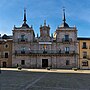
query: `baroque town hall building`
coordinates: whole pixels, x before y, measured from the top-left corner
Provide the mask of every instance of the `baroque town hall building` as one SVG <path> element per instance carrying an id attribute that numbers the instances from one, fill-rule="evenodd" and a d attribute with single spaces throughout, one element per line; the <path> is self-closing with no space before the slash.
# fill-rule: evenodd
<path id="1" fill-rule="evenodd" d="M 45 20 L 43 26 L 40 26 L 40 36 L 39 38 L 38 34 L 36 38 L 35 35 L 32 25 L 31 28 L 26 22 L 26 10 L 24 10 L 24 21 L 21 27 L 18 27 L 14 26 L 13 33 L 12 53 L 12 67 L 16 67 L 17 65 L 21 65 L 22 67 L 35 68 L 44 68 L 48 67 L 57 68 L 69 68 L 78 67 L 78 52 L 77 35 L 77 31 L 76 27 L 70 27 L 66 22 L 65 14 L 65 10 L 63 10 L 63 22 L 56 30 L 54 34 L 50 36 L 50 26 L 48 25 L 47 27 L 46 22 Z"/>

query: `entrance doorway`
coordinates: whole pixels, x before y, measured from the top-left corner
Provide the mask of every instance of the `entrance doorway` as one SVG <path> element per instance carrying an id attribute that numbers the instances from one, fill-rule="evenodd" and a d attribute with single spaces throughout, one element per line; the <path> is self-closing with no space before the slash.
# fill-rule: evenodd
<path id="1" fill-rule="evenodd" d="M 48 59 L 42 59 L 42 67 L 44 68 L 48 67 Z"/>
<path id="2" fill-rule="evenodd" d="M 6 67 L 7 66 L 6 62 L 3 62 L 3 67 Z"/>

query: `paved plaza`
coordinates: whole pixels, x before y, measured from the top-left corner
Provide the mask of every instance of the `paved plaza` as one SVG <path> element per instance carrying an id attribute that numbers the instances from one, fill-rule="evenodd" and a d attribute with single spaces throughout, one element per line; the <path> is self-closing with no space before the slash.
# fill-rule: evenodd
<path id="1" fill-rule="evenodd" d="M 80 70 L 76 71 L 72 70 L 64 70 L 54 69 L 50 70 L 42 69 L 22 69 L 22 70 L 6 68 L 5 69 L 3 68 L 1 73 L 0 76 L 0 90 L 90 90 L 90 71 L 88 70 Z"/>

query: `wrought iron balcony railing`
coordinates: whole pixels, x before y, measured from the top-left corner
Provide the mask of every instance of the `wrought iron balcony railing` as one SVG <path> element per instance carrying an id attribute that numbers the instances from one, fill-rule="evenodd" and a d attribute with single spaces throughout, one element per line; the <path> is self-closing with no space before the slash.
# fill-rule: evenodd
<path id="1" fill-rule="evenodd" d="M 62 37 L 62 42 L 72 42 L 72 38 L 67 38 L 69 39 L 63 38 Z"/>
<path id="2" fill-rule="evenodd" d="M 88 49 L 88 47 L 86 46 L 82 46 L 82 49 Z"/>
<path id="3" fill-rule="evenodd" d="M 15 55 L 23 55 L 36 54 L 66 54 L 64 55 L 69 54 L 78 54 L 74 51 L 69 51 L 69 52 L 58 50 L 27 50 L 23 51 L 19 50 L 16 50 L 15 53 Z"/>
<path id="4" fill-rule="evenodd" d="M 26 38 L 24 39 L 20 38 L 19 37 L 18 42 L 28 42 L 28 39 Z"/>
<path id="5" fill-rule="evenodd" d="M 7 59 L 11 56 L 10 55 L 6 56 L 4 55 L 0 55 L 0 58 L 3 58 Z"/>
<path id="6" fill-rule="evenodd" d="M 90 55 L 83 55 L 82 59 L 86 59 L 90 60 Z"/>

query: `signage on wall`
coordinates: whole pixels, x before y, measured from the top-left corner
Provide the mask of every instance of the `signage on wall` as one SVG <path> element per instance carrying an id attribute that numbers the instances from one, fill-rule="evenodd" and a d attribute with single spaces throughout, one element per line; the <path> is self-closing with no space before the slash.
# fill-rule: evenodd
<path id="1" fill-rule="evenodd" d="M 52 44 L 52 42 L 39 42 L 39 44 Z"/>

